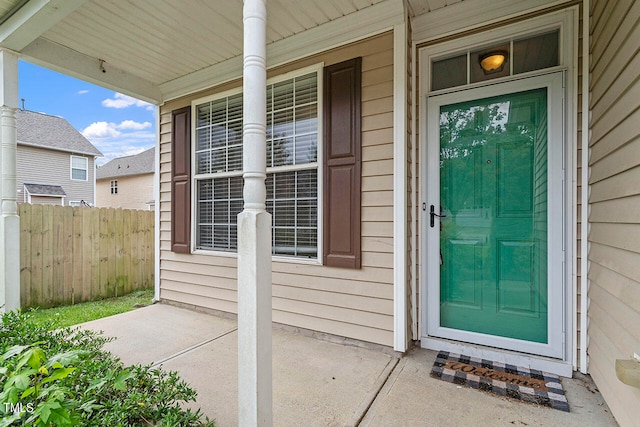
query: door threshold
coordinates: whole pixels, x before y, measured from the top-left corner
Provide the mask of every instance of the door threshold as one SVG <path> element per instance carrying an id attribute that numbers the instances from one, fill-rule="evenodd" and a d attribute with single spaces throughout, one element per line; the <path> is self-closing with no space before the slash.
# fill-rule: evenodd
<path id="1" fill-rule="evenodd" d="M 422 348 L 439 351 L 445 351 L 494 361 L 537 370 L 550 373 L 569 378 L 572 378 L 573 367 L 570 362 L 547 357 L 521 353 L 474 344 L 466 343 L 433 337 L 421 337 L 420 344 Z"/>

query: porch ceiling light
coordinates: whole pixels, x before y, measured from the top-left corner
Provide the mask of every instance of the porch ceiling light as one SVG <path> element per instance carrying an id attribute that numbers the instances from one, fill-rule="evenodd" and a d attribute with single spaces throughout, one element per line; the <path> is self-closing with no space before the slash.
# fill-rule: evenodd
<path id="1" fill-rule="evenodd" d="M 479 60 L 481 68 L 482 68 L 485 74 L 490 74 L 502 71 L 504 67 L 507 53 L 503 51 L 493 51 L 480 56 Z"/>

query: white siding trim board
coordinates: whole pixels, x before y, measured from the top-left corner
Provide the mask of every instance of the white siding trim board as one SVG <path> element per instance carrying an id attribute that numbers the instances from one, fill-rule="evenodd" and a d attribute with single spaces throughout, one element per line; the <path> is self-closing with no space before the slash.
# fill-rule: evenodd
<path id="1" fill-rule="evenodd" d="M 407 250 L 407 142 L 406 117 L 407 99 L 407 69 L 406 65 L 407 51 L 407 36 L 406 23 L 394 26 L 394 72 L 393 76 L 394 98 L 393 116 L 394 132 L 393 174 L 394 180 L 393 202 L 394 210 L 393 250 L 394 256 L 394 350 L 401 352 L 406 351 L 408 342 L 407 333 L 407 262 L 406 258 Z"/>
<path id="2" fill-rule="evenodd" d="M 581 280 L 579 285 L 580 289 L 580 337 L 579 341 L 580 353 L 578 368 L 582 374 L 587 374 L 589 365 L 587 351 L 588 345 L 588 309 L 589 299 L 588 295 L 589 283 L 588 273 L 589 269 L 589 219 L 589 164 L 590 156 L 589 139 L 590 135 L 589 124 L 589 72 L 590 64 L 589 39 L 590 18 L 589 14 L 590 6 L 590 0 L 583 0 L 582 33 L 583 42 L 582 61 L 582 77 L 581 134 L 581 193 L 580 198 L 582 202 L 580 216 L 581 220 L 580 231 L 581 240 L 580 245 L 581 262 L 579 267 Z M 574 358 L 574 366 L 577 365 L 577 354 Z M 574 348 L 578 341 L 576 332 Z"/>

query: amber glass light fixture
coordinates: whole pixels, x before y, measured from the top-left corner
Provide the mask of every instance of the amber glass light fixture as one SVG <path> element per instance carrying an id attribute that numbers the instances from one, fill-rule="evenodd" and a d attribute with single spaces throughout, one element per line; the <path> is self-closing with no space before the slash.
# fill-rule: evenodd
<path id="1" fill-rule="evenodd" d="M 504 67 L 506 61 L 506 57 L 507 53 L 503 51 L 493 51 L 480 56 L 479 60 L 481 68 L 482 68 L 485 74 L 490 74 L 502 71 Z"/>

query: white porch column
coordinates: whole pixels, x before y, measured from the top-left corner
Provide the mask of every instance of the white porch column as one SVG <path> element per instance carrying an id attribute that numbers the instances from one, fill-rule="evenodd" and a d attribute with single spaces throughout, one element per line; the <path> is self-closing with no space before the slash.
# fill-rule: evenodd
<path id="1" fill-rule="evenodd" d="M 5 51 L 0 51 L 0 209 L 1 213 L 0 224 L 0 312 L 11 311 L 20 307 L 20 223 L 17 209 L 16 176 L 16 160 L 17 142 L 16 111 L 18 107 L 18 59 L 15 54 Z"/>
<path id="2" fill-rule="evenodd" d="M 243 18 L 244 28 L 243 110 L 243 145 L 244 211 L 238 215 L 238 336 L 239 426 L 272 426 L 272 387 L 271 294 L 271 215 L 265 210 L 266 194 L 265 182 L 266 174 L 266 0 L 244 0 Z"/>

